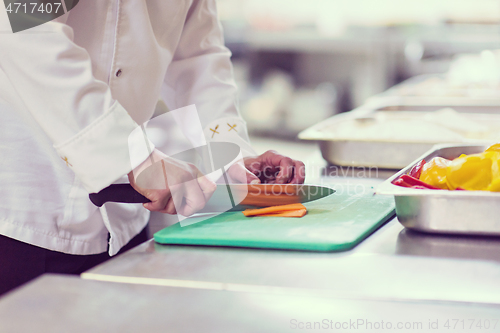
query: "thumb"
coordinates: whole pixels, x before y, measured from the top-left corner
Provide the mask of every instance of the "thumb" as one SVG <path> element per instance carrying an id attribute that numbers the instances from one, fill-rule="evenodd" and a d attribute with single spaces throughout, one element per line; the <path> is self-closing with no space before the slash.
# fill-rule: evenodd
<path id="1" fill-rule="evenodd" d="M 229 168 L 228 173 L 231 182 L 239 183 L 254 184 L 260 184 L 261 182 L 259 178 L 253 173 L 251 172 L 244 166 L 240 163 L 235 163 Z"/>

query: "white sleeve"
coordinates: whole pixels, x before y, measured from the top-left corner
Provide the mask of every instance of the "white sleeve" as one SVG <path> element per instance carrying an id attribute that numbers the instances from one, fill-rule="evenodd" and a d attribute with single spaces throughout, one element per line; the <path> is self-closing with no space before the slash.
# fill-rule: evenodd
<path id="1" fill-rule="evenodd" d="M 224 45 L 222 28 L 217 16 L 215 0 L 195 0 L 190 9 L 173 60 L 168 68 L 162 90 L 162 97 L 166 104 L 171 110 L 194 104 L 197 108 L 207 141 L 228 141 L 236 143 L 241 147 L 244 155 L 256 155 L 250 145 L 245 121 L 241 117 L 238 110 L 237 91 L 230 59 L 231 53 Z M 215 134 L 212 130 L 216 125 L 220 125 Z"/>
<path id="2" fill-rule="evenodd" d="M 24 103 L 26 108 L 53 143 L 58 153 L 68 164 L 89 192 L 97 192 L 133 169 L 129 152 L 129 135 L 138 126 L 123 107 L 113 99 L 108 83 L 94 79 L 89 53 L 73 42 L 73 31 L 62 18 L 22 32 L 14 33 L 0 33 L 0 66 Z M 147 159 L 147 151 L 143 149 L 144 138 L 130 139 L 130 151 L 142 156 L 136 160 Z M 8 20 L 6 13 L 0 13 L 0 21 Z M 6 22 L 0 22 L 1 27 L 7 26 Z"/>

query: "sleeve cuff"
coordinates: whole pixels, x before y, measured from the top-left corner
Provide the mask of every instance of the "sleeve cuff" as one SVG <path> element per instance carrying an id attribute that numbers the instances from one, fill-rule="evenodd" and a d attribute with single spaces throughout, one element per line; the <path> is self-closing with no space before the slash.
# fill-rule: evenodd
<path id="1" fill-rule="evenodd" d="M 145 160 L 154 148 L 154 144 L 145 137 L 139 126 L 119 103 L 115 102 L 109 110 L 77 134 L 65 142 L 54 146 L 58 153 L 80 180 L 87 191 L 91 193 L 99 191 L 129 172 Z"/>

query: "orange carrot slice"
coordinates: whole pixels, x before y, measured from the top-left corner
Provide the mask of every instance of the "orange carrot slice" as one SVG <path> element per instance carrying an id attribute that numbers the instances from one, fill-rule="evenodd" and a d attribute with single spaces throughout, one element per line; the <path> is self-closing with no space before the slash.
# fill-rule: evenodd
<path id="1" fill-rule="evenodd" d="M 264 216 L 283 217 L 302 217 L 307 214 L 307 209 L 301 209 L 297 210 L 294 210 L 282 212 L 281 213 L 271 214 L 257 215 L 260 216 Z"/>
<path id="2" fill-rule="evenodd" d="M 266 215 L 269 214 L 276 214 L 285 212 L 289 211 L 306 210 L 305 206 L 299 203 L 295 203 L 297 204 L 290 204 L 286 205 L 274 206 L 258 209 L 248 209 L 242 212 L 246 216 Z"/>

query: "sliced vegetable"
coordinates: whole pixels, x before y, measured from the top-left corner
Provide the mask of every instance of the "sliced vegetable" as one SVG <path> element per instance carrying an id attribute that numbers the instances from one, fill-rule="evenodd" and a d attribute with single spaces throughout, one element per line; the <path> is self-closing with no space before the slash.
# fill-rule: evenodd
<path id="1" fill-rule="evenodd" d="M 500 153 L 492 151 L 478 154 L 474 154 L 468 155 L 454 159 L 449 165 L 447 175 L 447 183 L 450 189 L 462 188 L 466 190 L 487 190 L 493 180 L 493 175 L 492 168 L 493 164 L 498 158 Z"/>
<path id="2" fill-rule="evenodd" d="M 440 188 L 433 186 L 422 181 L 411 176 L 407 175 L 403 175 L 399 178 L 403 181 L 411 186 L 417 186 L 422 187 L 428 189 L 439 190 Z"/>
<path id="3" fill-rule="evenodd" d="M 417 186 L 412 186 L 409 188 L 416 189 L 429 189 L 429 188 L 421 186 L 415 185 Z"/>
<path id="4" fill-rule="evenodd" d="M 402 180 L 400 176 L 399 178 L 394 181 L 393 182 L 394 185 L 396 185 L 404 187 L 408 187 L 409 188 L 413 186 L 409 184 Z"/>
<path id="5" fill-rule="evenodd" d="M 484 151 L 486 152 L 493 151 L 500 152 L 500 143 L 495 143 L 497 144 L 494 144 L 489 147 Z"/>
<path id="6" fill-rule="evenodd" d="M 405 187 L 417 189 L 432 189 L 465 190 L 478 190 L 500 192 L 500 143 L 491 146 L 482 153 L 467 155 L 463 154 L 451 161 L 441 157 L 435 157 L 427 163 L 423 160 L 413 166 L 408 175 L 403 175 L 393 182 L 393 184 Z"/>
<path id="7" fill-rule="evenodd" d="M 286 205 L 274 206 L 258 209 L 248 209 L 242 212 L 246 217 L 252 216 L 288 216 L 299 217 L 304 216 L 307 211 L 306 207 L 299 203 L 294 204 L 290 204 Z M 284 214 L 288 213 L 292 215 L 278 215 L 280 214 Z M 305 210 L 305 212 L 302 211 Z"/>
<path id="8" fill-rule="evenodd" d="M 402 175 L 392 183 L 396 185 L 409 188 L 418 189 L 426 189 L 439 190 L 440 188 L 435 187 L 425 183 L 411 176 L 407 175 Z"/>
<path id="9" fill-rule="evenodd" d="M 421 160 L 420 162 L 414 165 L 408 174 L 408 175 L 417 179 L 419 179 L 424 165 L 426 164 L 426 162 L 425 160 Z"/>
<path id="10" fill-rule="evenodd" d="M 492 182 L 487 189 L 489 191 L 496 192 L 500 192 L 500 179 L 496 179 L 492 181 Z"/>
<path id="11" fill-rule="evenodd" d="M 435 157 L 428 162 L 423 166 L 421 174 L 419 178 L 422 182 L 435 187 L 443 189 L 449 189 L 446 179 L 447 176 L 448 166 L 451 162 L 450 160 L 440 157 Z"/>
<path id="12" fill-rule="evenodd" d="M 300 209 L 296 210 L 286 211 L 279 213 L 274 214 L 270 214 L 258 215 L 260 216 L 264 216 L 283 217 L 302 217 L 307 214 L 307 209 Z"/>

